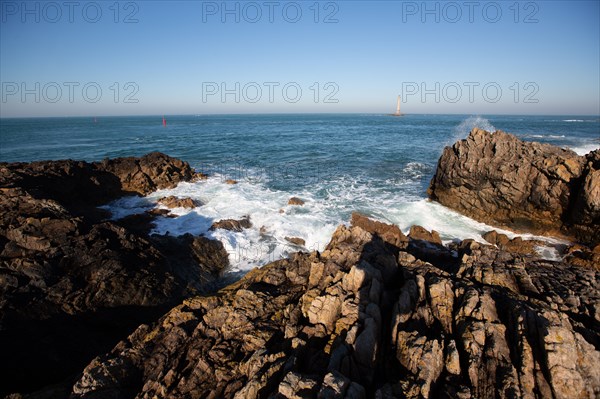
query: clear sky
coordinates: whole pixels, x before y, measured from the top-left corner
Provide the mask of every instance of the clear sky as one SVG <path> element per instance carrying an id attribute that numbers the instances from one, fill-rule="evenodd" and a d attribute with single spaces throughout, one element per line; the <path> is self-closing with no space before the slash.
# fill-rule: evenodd
<path id="1" fill-rule="evenodd" d="M 411 113 L 522 114 L 600 114 L 600 1 L 467 1 L 463 2 L 381 1 L 239 1 L 131 1 L 1 1 L 0 70 L 2 92 L 0 117 L 37 116 L 308 112 L 394 112 L 398 95 L 402 95 L 402 112 Z"/>

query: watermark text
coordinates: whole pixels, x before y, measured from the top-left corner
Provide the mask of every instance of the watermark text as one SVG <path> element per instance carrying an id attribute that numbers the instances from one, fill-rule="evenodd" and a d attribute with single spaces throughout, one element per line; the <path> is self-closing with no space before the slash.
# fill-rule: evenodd
<path id="1" fill-rule="evenodd" d="M 202 82 L 202 102 L 207 103 L 213 101 L 224 103 L 241 103 L 239 102 L 252 103 L 267 102 L 271 104 L 277 102 L 296 103 L 302 100 L 303 96 L 309 96 L 314 103 L 319 103 L 330 104 L 339 103 L 339 99 L 335 96 L 339 93 L 339 87 L 337 83 L 333 82 L 320 83 L 316 81 L 309 86 L 303 86 L 297 82 L 277 82 L 273 81 L 265 82 L 253 82 Z"/>
<path id="2" fill-rule="evenodd" d="M 92 81 L 88 82 L 77 82 L 73 81 L 65 82 L 26 82 L 4 81 L 1 84 L 1 102 L 42 103 L 40 102 L 53 103 L 65 102 L 72 103 L 80 101 L 88 103 L 96 103 L 102 100 L 104 95 L 108 95 L 114 103 L 122 103 L 126 104 L 139 103 L 139 99 L 136 97 L 139 91 L 139 87 L 137 83 L 133 82 L 127 82 L 123 83 L 115 82 L 110 85 L 104 87 L 97 82 Z"/>
<path id="3" fill-rule="evenodd" d="M 488 82 L 453 82 L 403 82 L 401 92 L 402 103 L 405 103 L 417 100 L 422 103 L 426 103 L 430 102 L 437 103 L 443 102 L 448 103 L 457 103 L 463 101 L 470 103 L 482 101 L 489 103 L 497 103 L 503 99 L 503 96 L 507 96 L 515 103 L 522 103 L 526 104 L 539 103 L 538 94 L 540 89 L 537 83 L 533 82 L 526 82 L 524 83 L 516 82 L 504 87 L 499 83 L 494 81 Z"/>
<path id="4" fill-rule="evenodd" d="M 117 1 L 111 2 L 90 2 L 68 1 L 59 2 L 55 1 L 2 1 L 0 9 L 2 23 L 12 22 L 31 23 L 59 23 L 63 22 L 72 23 L 78 22 L 97 23 L 103 20 L 107 20 L 117 23 L 138 23 L 139 3 L 130 1 L 128 2 L 121 2 Z"/>
<path id="5" fill-rule="evenodd" d="M 478 22 L 497 23 L 504 19 L 516 23 L 539 23 L 538 15 L 540 8 L 538 2 L 531 1 L 527 2 L 513 1 L 515 2 L 496 2 L 464 1 L 460 2 L 454 1 L 438 1 L 428 2 L 404 1 L 402 4 L 402 22 L 441 23 L 456 23 L 463 22 L 474 23 Z"/>
<path id="6" fill-rule="evenodd" d="M 338 16 L 339 6 L 337 2 L 290 2 L 268 1 L 261 2 L 251 1 L 202 1 L 202 23 L 212 22 L 229 23 L 258 23 L 262 22 L 273 23 L 280 22 L 293 23 L 297 23 L 303 20 L 311 21 L 315 23 L 323 23 L 330 24 L 339 22 Z"/>

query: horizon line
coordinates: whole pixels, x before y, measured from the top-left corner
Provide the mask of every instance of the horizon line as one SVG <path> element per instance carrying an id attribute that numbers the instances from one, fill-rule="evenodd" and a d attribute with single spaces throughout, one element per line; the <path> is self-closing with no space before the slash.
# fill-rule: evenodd
<path id="1" fill-rule="evenodd" d="M 213 116 L 245 116 L 278 115 L 385 115 L 394 116 L 389 112 L 264 112 L 262 113 L 196 113 L 174 114 L 143 114 L 113 115 L 109 114 L 101 115 L 58 115 L 52 116 L 42 115 L 20 116 L 0 116 L 0 120 L 9 119 L 31 119 L 54 118 L 108 118 L 131 117 L 190 117 Z M 490 116 L 567 116 L 596 117 L 600 118 L 600 114 L 578 114 L 574 113 L 564 114 L 532 114 L 498 113 L 403 113 L 403 116 L 419 115 L 420 116 L 429 115 L 436 116 L 453 115 Z"/>

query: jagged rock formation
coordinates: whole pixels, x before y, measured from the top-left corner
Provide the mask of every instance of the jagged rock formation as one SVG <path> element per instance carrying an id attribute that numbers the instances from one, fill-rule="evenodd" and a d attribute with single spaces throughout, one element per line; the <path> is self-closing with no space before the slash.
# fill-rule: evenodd
<path id="1" fill-rule="evenodd" d="M 573 223 L 573 230 L 575 235 L 583 241 L 592 243 L 594 245 L 600 245 L 600 149 L 589 153 L 586 157 L 586 162 L 582 173 L 578 181 L 579 185 L 576 198 L 573 202 L 573 207 L 570 214 L 570 218 L 569 222 Z"/>
<path id="2" fill-rule="evenodd" d="M 140 158 L 133 157 L 112 159 L 92 163 L 68 160 L 62 161 L 42 161 L 27 163 L 0 163 L 0 187 L 7 188 L 20 187 L 35 197 L 38 193 L 45 198 L 57 201 L 71 211 L 92 207 L 128 195 L 136 194 L 144 195 L 159 189 L 175 187 L 179 182 L 192 180 L 195 171 L 185 162 L 155 151 Z"/>
<path id="3" fill-rule="evenodd" d="M 495 231 L 490 231 L 482 235 L 482 236 L 486 241 L 497 246 L 497 247 L 514 255 L 519 254 L 536 255 L 538 252 L 536 248 L 542 246 L 547 246 L 549 243 L 538 240 L 525 240 L 521 237 L 517 237 L 510 239 L 504 234 L 499 233 Z M 559 253 L 563 253 L 566 249 L 567 245 L 556 245 L 555 248 L 560 249 Z"/>
<path id="4" fill-rule="evenodd" d="M 30 391 L 61 380 L 80 371 L 95 355 L 106 351 L 141 323 L 152 321 L 186 297 L 204 292 L 205 286 L 227 265 L 227 254 L 222 245 L 200 237 L 152 238 L 137 234 L 120 223 L 103 220 L 104 214 L 94 206 L 127 194 L 145 194 L 154 189 L 172 187 L 178 182 L 193 178 L 193 170 L 186 163 L 157 152 L 140 158 L 123 158 L 94 163 L 64 161 L 0 164 L 0 354 L 0 395 L 17 390 Z"/>
<path id="5" fill-rule="evenodd" d="M 162 205 L 166 206 L 166 207 L 171 209 L 179 207 L 186 208 L 190 209 L 201 205 L 198 201 L 191 198 L 180 198 L 173 196 L 166 197 L 160 198 L 157 202 Z"/>
<path id="6" fill-rule="evenodd" d="M 298 253 L 248 273 L 243 279 L 214 295 L 188 299 L 151 325 L 143 325 L 110 352 L 93 360 L 72 388 L 73 398 L 151 398 L 155 397 L 224 398 L 483 398 L 594 398 L 600 395 L 600 306 L 599 273 L 591 269 L 537 259 L 529 255 L 513 255 L 498 248 L 466 240 L 449 248 L 440 246 L 440 253 L 431 263 L 421 260 L 438 246 L 434 234 L 415 228 L 415 238 L 405 237 L 399 229 L 355 214 L 352 227 L 340 226 L 323 253 Z M 429 237 L 432 245 L 423 250 Z"/>
<path id="7" fill-rule="evenodd" d="M 213 222 L 209 229 L 212 230 L 218 229 L 222 229 L 239 232 L 243 231 L 244 229 L 251 228 L 252 224 L 249 217 L 246 216 L 239 220 L 233 219 L 225 219 Z"/>
<path id="8" fill-rule="evenodd" d="M 600 149 L 585 156 L 579 156 L 574 152 L 549 145 L 522 141 L 512 135 L 499 131 L 492 133 L 474 128 L 466 139 L 444 149 L 429 190 L 430 198 L 477 220 L 507 227 L 515 230 L 554 235 L 563 234 L 593 246 L 600 244 Z"/>

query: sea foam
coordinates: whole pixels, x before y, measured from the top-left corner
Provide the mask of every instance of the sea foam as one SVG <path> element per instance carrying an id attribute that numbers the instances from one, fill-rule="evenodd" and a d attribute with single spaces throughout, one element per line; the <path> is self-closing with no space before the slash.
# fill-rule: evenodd
<path id="1" fill-rule="evenodd" d="M 220 159 L 217 167 L 204 165 L 199 169 L 208 172 L 209 179 L 192 183 L 181 183 L 176 188 L 158 191 L 142 198 L 132 197 L 115 201 L 107 206 L 115 218 L 146 211 L 156 206 L 159 198 L 171 195 L 195 199 L 203 205 L 190 209 L 175 208 L 171 211 L 177 218 L 158 216 L 152 233 L 178 235 L 187 233 L 206 236 L 221 241 L 228 252 L 232 272 L 241 273 L 281 258 L 296 250 L 324 250 L 337 226 L 349 223 L 352 212 L 357 211 L 384 222 L 397 224 L 406 234 L 412 225 L 420 225 L 429 230 L 438 230 L 444 242 L 467 239 L 485 242 L 482 236 L 487 231 L 496 230 L 512 238 L 517 235 L 476 221 L 426 199 L 425 190 L 435 170 L 436 150 L 422 153 L 385 153 L 387 146 L 374 146 L 366 135 L 363 149 L 359 144 L 350 151 L 351 156 L 340 157 L 335 161 L 326 158 L 323 167 L 313 168 L 314 161 L 301 161 L 296 169 L 289 164 L 267 163 L 267 167 L 252 169 L 250 161 Z M 439 137 L 449 145 L 467 136 L 474 126 L 492 132 L 497 130 L 487 118 L 473 116 L 459 122 Z M 240 219 L 246 216 L 250 217 L 253 226 L 240 232 L 209 228 L 214 222 L 224 219 Z M 290 197 L 298 197 L 306 201 L 303 206 L 287 205 Z M 300 238 L 306 243 L 303 247 L 292 244 L 287 238 Z M 553 244 L 552 239 L 521 234 L 524 239 L 541 239 Z M 227 178 L 235 178 L 239 184 L 231 185 L 224 183 Z M 547 249 L 540 249 L 550 258 L 557 256 Z M 345 128 L 337 133 L 352 140 Z M 575 148 L 580 154 L 594 148 Z M 441 141 L 434 146 L 441 151 L 444 145 Z M 325 134 L 319 130 L 310 134 L 320 135 Z M 377 151 L 388 157 L 379 156 Z"/>
<path id="2" fill-rule="evenodd" d="M 589 143 L 591 144 L 586 144 L 578 146 L 572 146 L 568 147 L 579 155 L 585 156 L 586 155 L 592 151 L 596 150 L 600 148 L 600 145 L 596 143 Z"/>
<path id="3" fill-rule="evenodd" d="M 251 269 L 282 258 L 298 250 L 312 251 L 324 249 L 338 225 L 347 224 L 353 211 L 359 211 L 384 222 L 397 224 L 406 234 L 412 225 L 420 225 L 429 230 L 437 230 L 445 243 L 470 238 L 483 243 L 482 234 L 494 229 L 513 238 L 516 234 L 475 221 L 434 202 L 403 193 L 400 184 L 397 191 L 375 186 L 358 178 L 343 177 L 314 188 L 292 193 L 282 190 L 271 190 L 261 183 L 241 182 L 235 185 L 226 184 L 221 176 L 213 176 L 207 180 L 191 183 L 181 183 L 176 188 L 154 192 L 146 197 L 125 197 L 106 206 L 116 219 L 132 214 L 141 213 L 157 205 L 158 199 L 165 196 L 189 197 L 198 201 L 203 205 L 191 209 L 175 208 L 170 211 L 175 217 L 157 217 L 152 233 L 178 236 L 187 233 L 202 235 L 221 241 L 228 253 L 232 273 L 244 273 Z M 240 232 L 218 229 L 210 230 L 211 223 L 224 219 L 240 219 L 249 216 L 253 226 Z M 301 197 L 306 203 L 301 206 L 286 205 L 291 196 Z M 304 247 L 297 246 L 287 241 L 291 237 L 302 238 L 306 243 Z M 536 238 L 552 242 L 559 241 L 531 235 L 520 235 L 526 239 Z M 409 171 L 422 169 L 422 165 L 410 164 L 404 168 Z"/>

